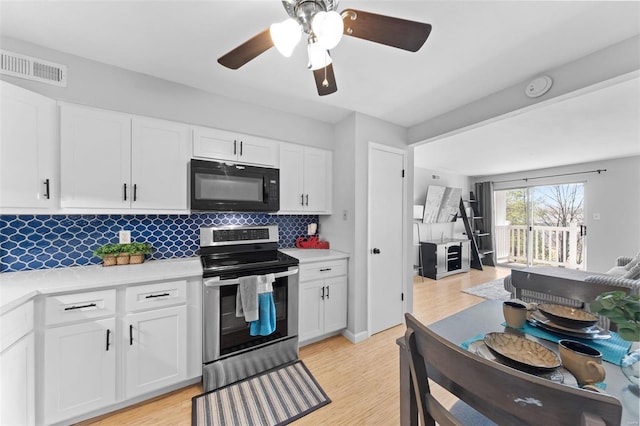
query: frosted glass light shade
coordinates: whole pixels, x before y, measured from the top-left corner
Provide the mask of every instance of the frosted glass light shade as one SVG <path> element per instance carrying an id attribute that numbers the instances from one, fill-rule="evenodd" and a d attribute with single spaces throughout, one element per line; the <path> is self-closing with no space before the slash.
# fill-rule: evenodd
<path id="1" fill-rule="evenodd" d="M 331 58 L 328 54 L 327 50 L 322 47 L 318 42 L 308 43 L 308 49 L 309 63 L 308 67 L 312 70 L 316 70 L 324 68 L 332 62 Z"/>
<path id="2" fill-rule="evenodd" d="M 312 29 L 314 34 L 317 38 L 320 45 L 326 50 L 332 49 L 340 42 L 344 29 L 344 25 L 343 20 L 340 14 L 334 11 L 327 12 L 321 11 L 316 13 L 312 22 Z"/>
<path id="3" fill-rule="evenodd" d="M 278 51 L 285 57 L 290 57 L 294 49 L 301 37 L 301 26 L 293 19 L 290 18 L 280 23 L 275 23 L 270 26 L 270 35 L 273 42 Z"/>

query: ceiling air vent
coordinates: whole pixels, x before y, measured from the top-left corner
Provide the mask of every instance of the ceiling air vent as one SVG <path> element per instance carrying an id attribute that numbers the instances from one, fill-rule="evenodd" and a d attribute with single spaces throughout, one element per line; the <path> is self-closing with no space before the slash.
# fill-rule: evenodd
<path id="1" fill-rule="evenodd" d="M 67 69 L 65 65 L 59 64 L 4 50 L 0 50 L 0 74 L 12 76 L 40 82 L 62 87 L 66 87 L 67 83 Z"/>

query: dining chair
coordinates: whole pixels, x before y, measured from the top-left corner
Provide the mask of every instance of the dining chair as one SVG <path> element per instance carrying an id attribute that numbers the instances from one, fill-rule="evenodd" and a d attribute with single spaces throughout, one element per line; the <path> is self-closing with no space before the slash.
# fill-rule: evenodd
<path id="1" fill-rule="evenodd" d="M 408 312 L 405 316 L 407 329 L 405 336 L 405 344 L 409 352 L 409 361 L 413 397 L 417 405 L 420 422 L 423 426 L 440 425 L 465 425 L 490 424 L 494 422 L 499 425 L 565 425 L 569 426 L 584 425 L 604 425 L 619 426 L 623 408 L 616 398 L 605 394 L 576 388 L 533 375 L 481 357 L 454 344 L 435 333 Z M 430 381 L 437 383 L 460 400 L 450 410 L 444 407 L 431 392 Z M 464 413 L 464 421 L 459 413 Z"/>

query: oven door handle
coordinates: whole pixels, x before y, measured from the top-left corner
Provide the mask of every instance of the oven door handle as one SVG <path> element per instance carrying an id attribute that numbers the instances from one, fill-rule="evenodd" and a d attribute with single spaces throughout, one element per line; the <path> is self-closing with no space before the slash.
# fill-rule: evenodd
<path id="1" fill-rule="evenodd" d="M 239 284 L 239 278 L 222 280 L 218 277 L 213 277 L 209 278 L 205 278 L 203 281 L 204 285 L 208 287 L 219 287 L 227 285 L 234 285 Z M 294 269 L 274 274 L 275 278 L 277 279 L 294 275 L 299 273 L 299 269 L 297 268 Z"/>

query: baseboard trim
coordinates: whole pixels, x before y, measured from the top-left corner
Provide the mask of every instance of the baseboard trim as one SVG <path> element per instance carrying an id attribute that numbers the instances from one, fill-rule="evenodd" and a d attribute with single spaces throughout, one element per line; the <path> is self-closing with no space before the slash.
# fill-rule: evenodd
<path id="1" fill-rule="evenodd" d="M 353 343 L 356 344 L 361 342 L 369 338 L 369 334 L 367 331 L 363 331 L 356 334 L 355 334 L 349 330 L 345 330 L 343 333 L 343 336 Z"/>

